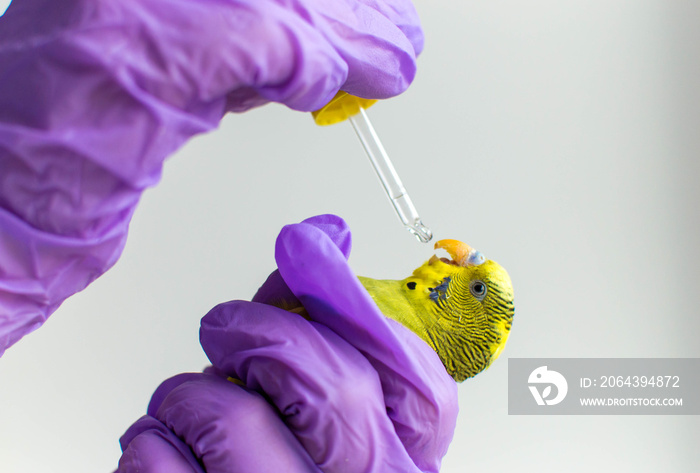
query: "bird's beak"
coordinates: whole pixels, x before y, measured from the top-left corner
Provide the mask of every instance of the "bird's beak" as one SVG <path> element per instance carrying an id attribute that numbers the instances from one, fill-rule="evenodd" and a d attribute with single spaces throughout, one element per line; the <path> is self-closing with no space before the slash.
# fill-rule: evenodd
<path id="1" fill-rule="evenodd" d="M 456 240 L 447 239 L 436 242 L 434 248 L 446 250 L 453 260 L 449 261 L 442 260 L 445 262 L 463 267 L 477 266 L 483 263 L 486 259 L 479 251 L 460 241 Z M 430 262 L 437 260 L 437 256 L 433 256 Z"/>

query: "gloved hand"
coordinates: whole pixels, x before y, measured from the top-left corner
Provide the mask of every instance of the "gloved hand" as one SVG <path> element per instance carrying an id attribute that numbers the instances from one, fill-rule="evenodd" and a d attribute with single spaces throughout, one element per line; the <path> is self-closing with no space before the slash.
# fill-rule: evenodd
<path id="1" fill-rule="evenodd" d="M 103 0 L 98 2 L 71 0 L 14 0 L 0 22 L 0 354 L 27 333 L 39 327 L 64 299 L 84 288 L 116 262 L 124 246 L 130 219 L 142 192 L 159 181 L 163 160 L 194 134 L 214 129 L 226 111 L 240 112 L 269 101 L 280 102 L 296 110 L 310 111 L 324 106 L 339 89 L 365 98 L 384 98 L 401 93 L 415 77 L 415 58 L 422 48 L 422 35 L 415 11 L 409 0 Z"/>
<path id="2" fill-rule="evenodd" d="M 186 373 L 167 380 L 155 392 L 146 415 L 133 424 L 121 439 L 123 453 L 118 472 L 312 472 L 437 472 L 453 434 L 457 411 L 457 388 L 433 350 L 409 330 L 382 315 L 345 262 L 350 249 L 350 234 L 342 219 L 327 214 L 285 227 L 276 241 L 276 260 L 280 270 L 273 273 L 251 302 L 235 301 L 217 306 L 203 318 L 199 338 L 214 368 L 202 374 Z M 312 321 L 266 304 L 295 298 L 304 304 Z M 244 387 L 226 380 L 227 375 L 242 380 Z"/>

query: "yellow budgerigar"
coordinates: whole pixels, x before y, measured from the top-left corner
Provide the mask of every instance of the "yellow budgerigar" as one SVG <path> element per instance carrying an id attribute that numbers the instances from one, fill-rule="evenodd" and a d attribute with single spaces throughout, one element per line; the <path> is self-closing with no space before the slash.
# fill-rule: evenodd
<path id="1" fill-rule="evenodd" d="M 436 351 L 448 372 L 458 382 L 474 376 L 488 367 L 499 355 L 507 340 L 512 323 L 514 312 L 512 283 L 506 271 L 495 262 L 484 258 L 481 253 L 456 240 L 440 240 L 435 245 L 436 249 L 441 248 L 447 251 L 451 259 L 434 256 L 414 271 L 412 275 L 402 280 L 378 280 L 360 277 L 360 281 L 370 294 L 384 315 L 401 323 L 419 336 Z"/>
<path id="2" fill-rule="evenodd" d="M 513 290 L 510 278 L 505 270 L 494 261 L 486 260 L 480 252 L 457 240 L 440 240 L 435 245 L 435 249 L 445 249 L 451 258 L 439 258 L 435 255 L 415 270 L 412 275 L 402 280 L 378 280 L 360 276 L 360 281 L 385 316 L 397 321 L 414 332 L 436 351 L 449 374 L 458 382 L 474 376 L 487 368 L 499 355 L 507 341 L 514 314 Z M 279 301 L 275 305 L 309 318 L 304 307 L 288 301 Z"/>

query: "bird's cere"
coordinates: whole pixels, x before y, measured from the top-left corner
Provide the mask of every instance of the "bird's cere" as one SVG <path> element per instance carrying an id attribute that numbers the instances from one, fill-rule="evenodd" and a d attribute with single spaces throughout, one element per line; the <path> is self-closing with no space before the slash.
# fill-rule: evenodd
<path id="1" fill-rule="evenodd" d="M 486 259 L 482 253 L 463 242 L 456 240 L 446 239 L 436 242 L 434 247 L 434 249 L 445 249 L 452 259 L 453 260 L 440 259 L 444 262 L 464 267 L 476 266 L 480 265 L 486 261 Z M 437 256 L 432 256 L 431 262 L 437 259 Z"/>

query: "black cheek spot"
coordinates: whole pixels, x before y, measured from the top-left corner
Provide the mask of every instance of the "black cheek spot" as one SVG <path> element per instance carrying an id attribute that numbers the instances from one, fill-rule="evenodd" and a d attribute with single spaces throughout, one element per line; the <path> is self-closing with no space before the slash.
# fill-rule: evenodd
<path id="1" fill-rule="evenodd" d="M 415 290 L 416 286 L 416 282 L 408 282 L 407 285 L 408 289 L 413 290 Z"/>

